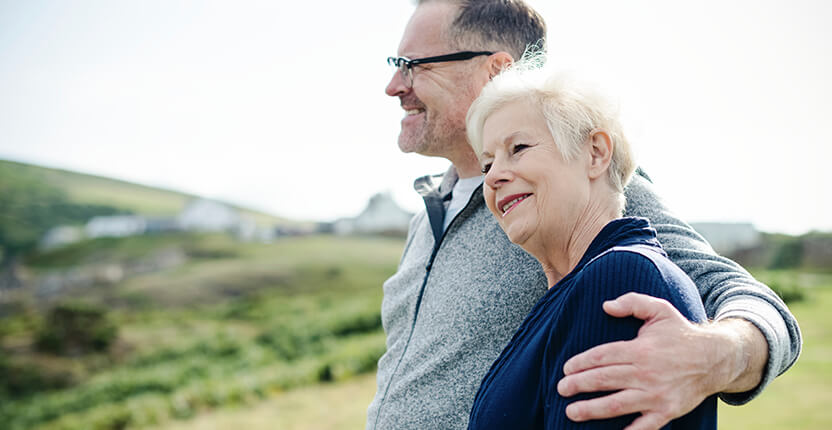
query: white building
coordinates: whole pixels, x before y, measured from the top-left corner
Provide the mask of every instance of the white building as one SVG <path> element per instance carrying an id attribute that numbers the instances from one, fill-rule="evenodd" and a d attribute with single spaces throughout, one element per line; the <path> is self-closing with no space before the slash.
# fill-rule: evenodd
<path id="1" fill-rule="evenodd" d="M 237 227 L 240 223 L 240 216 L 238 212 L 232 208 L 224 204 L 212 200 L 204 199 L 190 201 L 176 219 L 181 229 L 189 231 L 201 231 L 212 232 L 229 231 Z"/>
<path id="2" fill-rule="evenodd" d="M 109 237 L 122 237 L 143 234 L 146 228 L 146 221 L 143 217 L 134 215 L 114 215 L 112 216 L 97 216 L 88 221 L 85 227 L 85 233 L 88 238 Z"/>
<path id="3" fill-rule="evenodd" d="M 54 249 L 77 242 L 85 238 L 84 233 L 84 229 L 80 227 L 70 226 L 58 226 L 52 228 L 44 235 L 39 244 L 39 249 L 44 250 L 49 250 Z"/>
<path id="4" fill-rule="evenodd" d="M 366 208 L 356 218 L 339 219 L 334 223 L 333 227 L 335 234 L 406 234 L 412 214 L 404 210 L 397 205 L 389 193 L 380 193 L 371 197 Z"/>

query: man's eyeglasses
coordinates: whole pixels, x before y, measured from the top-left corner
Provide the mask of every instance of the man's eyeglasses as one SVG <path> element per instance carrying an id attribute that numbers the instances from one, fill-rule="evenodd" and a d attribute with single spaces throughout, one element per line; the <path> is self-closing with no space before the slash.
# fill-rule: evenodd
<path id="1" fill-rule="evenodd" d="M 484 51 L 464 51 L 445 55 L 428 57 L 416 59 L 411 59 L 404 57 L 387 57 L 388 64 L 398 69 L 402 76 L 404 82 L 407 88 L 412 88 L 413 80 L 413 75 L 412 70 L 413 66 L 431 63 L 458 61 L 468 60 L 477 56 L 492 55 L 494 52 Z"/>

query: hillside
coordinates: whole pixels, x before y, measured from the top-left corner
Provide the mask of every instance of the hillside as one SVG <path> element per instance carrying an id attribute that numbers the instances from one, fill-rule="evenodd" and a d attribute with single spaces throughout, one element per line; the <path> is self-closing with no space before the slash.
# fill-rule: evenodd
<path id="1" fill-rule="evenodd" d="M 69 202 L 80 205 L 93 205 L 113 207 L 119 211 L 144 215 L 173 215 L 180 211 L 189 200 L 200 197 L 195 195 L 176 191 L 153 187 L 105 177 L 5 160 L 0 160 L 0 174 L 7 173 L 1 177 L 20 178 L 32 178 L 45 185 L 58 190 L 66 196 Z M 228 205 L 253 218 L 259 223 L 280 224 L 290 222 L 284 218 L 232 205 Z"/>
<path id="2" fill-rule="evenodd" d="M 199 197 L 190 194 L 146 186 L 109 178 L 9 161 L 0 160 L 0 262 L 8 263 L 16 257 L 30 252 L 47 231 L 56 226 L 63 225 L 82 226 L 93 217 L 104 215 L 132 214 L 155 217 L 164 216 L 174 216 L 184 209 L 187 203 Z M 225 205 L 259 225 L 267 228 L 299 224 L 282 218 L 233 205 Z"/>

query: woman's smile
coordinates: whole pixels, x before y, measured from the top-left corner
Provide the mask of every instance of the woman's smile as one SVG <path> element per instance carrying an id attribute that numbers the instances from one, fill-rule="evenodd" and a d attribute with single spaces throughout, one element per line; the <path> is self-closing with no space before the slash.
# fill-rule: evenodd
<path id="1" fill-rule="evenodd" d="M 506 197 L 501 200 L 498 204 L 503 216 L 504 217 L 524 200 L 532 195 L 532 193 L 523 193 L 519 194 L 513 194 Z"/>

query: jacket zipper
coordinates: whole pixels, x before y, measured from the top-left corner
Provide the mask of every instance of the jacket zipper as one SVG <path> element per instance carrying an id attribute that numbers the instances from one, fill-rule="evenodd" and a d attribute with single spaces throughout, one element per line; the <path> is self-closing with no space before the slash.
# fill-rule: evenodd
<path id="1" fill-rule="evenodd" d="M 472 204 L 477 196 L 481 196 L 482 184 L 475 189 L 466 205 L 458 213 L 443 232 L 439 241 L 435 245 L 426 267 L 426 273 L 419 291 L 410 332 L 403 350 L 387 385 L 384 395 L 379 403 L 375 421 L 372 429 L 376 429 L 386 398 L 387 394 L 400 365 L 408 349 L 415 327 L 417 321 L 422 299 L 432 268 L 433 263 L 443 242 L 447 234 L 461 216 Z M 428 223 L 430 226 L 430 219 Z"/>

